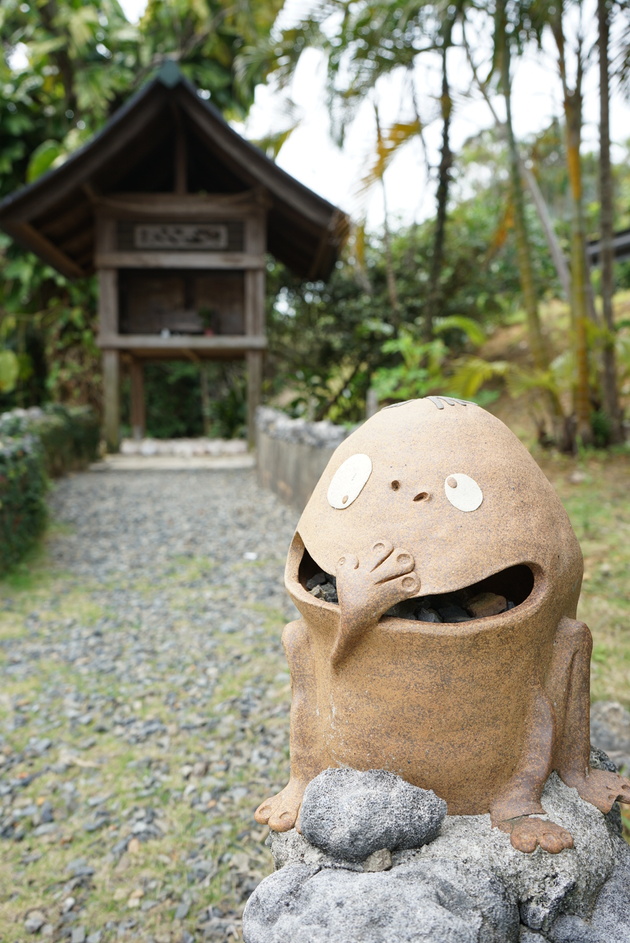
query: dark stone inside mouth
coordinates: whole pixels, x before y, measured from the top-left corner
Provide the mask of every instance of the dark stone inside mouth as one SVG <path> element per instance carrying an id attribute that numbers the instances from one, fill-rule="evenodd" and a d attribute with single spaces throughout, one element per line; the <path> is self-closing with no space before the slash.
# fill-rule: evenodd
<path id="1" fill-rule="evenodd" d="M 416 621 L 454 624 L 496 615 L 511 609 L 523 602 L 530 594 L 533 588 L 534 580 L 531 570 L 524 564 L 504 570 L 473 585 L 454 592 L 416 597 L 404 600 L 389 609 L 384 616 Z M 329 603 L 339 604 L 335 577 L 317 569 L 314 574 L 304 581 L 305 588 L 316 598 Z"/>
<path id="2" fill-rule="evenodd" d="M 306 582 L 306 588 L 314 597 L 330 603 L 338 604 L 338 597 L 335 577 L 326 573 L 319 571 Z"/>

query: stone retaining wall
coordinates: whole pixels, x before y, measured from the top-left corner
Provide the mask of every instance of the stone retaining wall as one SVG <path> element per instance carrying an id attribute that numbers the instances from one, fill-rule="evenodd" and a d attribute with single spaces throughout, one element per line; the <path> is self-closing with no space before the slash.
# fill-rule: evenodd
<path id="1" fill-rule="evenodd" d="M 351 430 L 327 422 L 308 422 L 303 419 L 292 419 L 285 414 L 268 407 L 259 407 L 256 418 L 257 448 L 257 474 L 259 483 L 264 487 L 273 491 L 285 502 L 301 513 L 323 471 L 335 449 L 349 434 Z"/>

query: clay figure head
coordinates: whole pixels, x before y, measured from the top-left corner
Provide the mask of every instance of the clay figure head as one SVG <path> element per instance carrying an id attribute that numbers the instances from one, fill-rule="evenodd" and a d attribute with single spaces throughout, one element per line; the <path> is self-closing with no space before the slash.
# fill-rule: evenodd
<path id="1" fill-rule="evenodd" d="M 384 538 L 412 553 L 420 586 L 417 596 L 436 596 L 478 586 L 502 594 L 518 605 L 533 594 L 539 603 L 552 596 L 564 615 L 574 616 L 582 575 L 582 556 L 567 515 L 549 482 L 518 438 L 499 420 L 475 404 L 433 396 L 384 408 L 348 437 L 334 453 L 298 523 L 296 540 L 304 545 L 301 575 L 317 570 L 336 576 L 341 555 L 350 552 L 360 558 L 368 553 L 376 538 Z M 287 584 L 291 592 L 296 588 L 289 569 Z"/>

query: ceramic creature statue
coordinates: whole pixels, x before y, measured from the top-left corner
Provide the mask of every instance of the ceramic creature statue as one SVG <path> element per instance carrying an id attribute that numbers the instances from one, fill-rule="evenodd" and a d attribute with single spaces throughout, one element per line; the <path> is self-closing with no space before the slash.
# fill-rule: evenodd
<path id="1" fill-rule="evenodd" d="M 559 499 L 531 456 L 506 426 L 479 406 L 436 396 L 383 409 L 345 440 L 334 453 L 301 517 L 287 558 L 286 586 L 302 618 L 287 625 L 282 637 L 292 676 L 291 775 L 287 787 L 257 808 L 256 820 L 280 832 L 296 825 L 305 786 L 328 766 L 389 770 L 447 800 L 449 814 L 490 813 L 492 824 L 509 834 L 514 847 L 528 853 L 539 847 L 554 853 L 573 846 L 572 835 L 558 824 L 540 819 L 542 789 L 552 769 L 587 801 L 606 813 L 617 799 L 630 803 L 630 782 L 616 774 L 589 768 L 589 672 L 592 641 L 588 626 L 575 619 L 583 568 L 579 545 Z"/>

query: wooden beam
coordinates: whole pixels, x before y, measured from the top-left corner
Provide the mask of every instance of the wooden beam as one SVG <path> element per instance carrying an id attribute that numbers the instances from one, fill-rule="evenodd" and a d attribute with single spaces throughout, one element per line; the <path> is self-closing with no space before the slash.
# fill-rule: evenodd
<path id="1" fill-rule="evenodd" d="M 101 195 L 100 191 L 90 182 L 84 182 L 81 187 L 82 190 L 88 198 L 91 204 L 96 204 Z"/>
<path id="2" fill-rule="evenodd" d="M 235 194 L 181 194 L 159 193 L 144 194 L 140 193 L 116 194 L 101 198 L 97 203 L 100 209 L 118 218 L 162 218 L 166 215 L 181 218 L 196 218 L 209 219 L 215 216 L 222 219 L 247 219 L 254 213 L 260 213 L 260 206 L 253 198 L 251 190 Z"/>
<path id="3" fill-rule="evenodd" d="M 101 252 L 96 255 L 96 268 L 144 268 L 193 269 L 261 269 L 265 267 L 264 257 L 242 253 L 174 252 Z"/>
<path id="4" fill-rule="evenodd" d="M 179 335 L 164 337 L 160 335 L 123 335 L 102 331 L 97 340 L 98 346 L 105 350 L 131 350 L 138 349 L 159 351 L 178 350 L 188 350 L 201 352 L 224 351 L 246 352 L 264 350 L 267 346 L 267 338 L 261 335 L 235 335 L 213 336 Z"/>
<path id="5" fill-rule="evenodd" d="M 174 190 L 177 195 L 182 195 L 187 194 L 188 190 L 187 181 L 187 169 L 188 159 L 187 144 L 181 114 L 172 103 L 171 108 L 176 128 L 176 134 L 174 158 Z"/>
<path id="6" fill-rule="evenodd" d="M 93 228 L 93 208 L 84 200 L 73 203 L 67 203 L 57 208 L 56 212 L 46 214 L 37 218 L 36 231 L 62 252 L 66 251 L 63 244 L 66 240 L 70 240 L 82 231 L 87 230 L 91 236 Z"/>
<path id="7" fill-rule="evenodd" d="M 245 250 L 251 254 L 258 254 L 262 255 L 267 251 L 266 238 L 266 213 L 259 211 L 254 213 L 247 219 L 245 227 Z"/>
<path id="8" fill-rule="evenodd" d="M 97 255 L 116 250 L 116 219 L 98 213 L 96 219 L 96 238 L 95 242 Z"/>
<path id="9" fill-rule="evenodd" d="M 144 437 L 146 426 L 146 415 L 144 391 L 144 368 L 142 362 L 134 358 L 131 363 L 130 368 L 130 379 L 131 419 L 132 435 L 135 440 L 139 440 Z"/>
<path id="10" fill-rule="evenodd" d="M 104 425 L 104 433 L 108 452 L 118 452 L 120 441 L 120 374 L 119 353 L 115 350 L 104 350 L 102 359 L 103 375 Z"/>
<path id="11" fill-rule="evenodd" d="M 85 277 L 87 273 L 83 270 L 69 257 L 62 252 L 37 231 L 28 223 L 13 223 L 6 222 L 4 226 L 5 230 L 23 245 L 38 255 L 64 275 L 72 279 L 79 277 Z"/>

